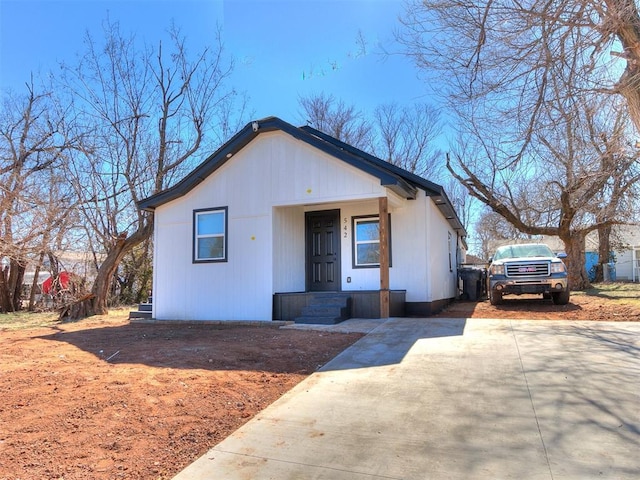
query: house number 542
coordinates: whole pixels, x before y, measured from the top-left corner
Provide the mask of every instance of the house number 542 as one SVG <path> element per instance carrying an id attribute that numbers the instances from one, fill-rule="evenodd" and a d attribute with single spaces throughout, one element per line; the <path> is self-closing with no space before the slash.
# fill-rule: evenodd
<path id="1" fill-rule="evenodd" d="M 343 238 L 348 238 L 348 229 L 347 222 L 348 224 L 348 219 L 345 217 L 343 221 L 344 224 L 343 229 Z"/>

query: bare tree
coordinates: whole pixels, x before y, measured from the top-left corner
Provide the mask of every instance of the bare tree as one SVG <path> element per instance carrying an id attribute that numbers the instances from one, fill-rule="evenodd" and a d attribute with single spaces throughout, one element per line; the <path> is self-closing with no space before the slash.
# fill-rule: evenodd
<path id="1" fill-rule="evenodd" d="M 300 104 L 303 110 L 302 117 L 315 128 L 353 146 L 372 153 L 382 159 L 413 173 L 435 181 L 441 180 L 444 170 L 444 155 L 438 147 L 437 140 L 442 131 L 442 125 L 439 112 L 429 104 L 416 104 L 410 107 L 402 107 L 397 104 L 387 104 L 376 107 L 371 118 L 356 110 L 355 106 L 346 104 L 332 96 L 320 95 L 300 98 Z"/>
<path id="2" fill-rule="evenodd" d="M 625 209 L 626 194 L 639 181 L 638 157 L 631 147 L 620 144 L 621 137 L 610 132 L 611 123 L 594 114 L 601 108 L 590 108 L 577 102 L 559 107 L 546 104 L 545 109 L 554 109 L 555 115 L 548 129 L 540 129 L 533 137 L 528 150 L 531 161 L 512 164 L 507 168 L 501 165 L 502 157 L 498 148 L 489 148 L 489 142 L 484 142 L 478 163 L 468 160 L 471 151 L 456 155 L 456 164 L 447 164 L 453 175 L 469 189 L 470 194 L 507 220 L 520 232 L 531 235 L 556 235 L 564 242 L 568 260 L 569 277 L 571 288 L 580 289 L 589 285 L 584 259 L 585 238 L 591 231 L 626 222 L 629 211 Z"/>
<path id="3" fill-rule="evenodd" d="M 591 231 L 621 222 L 630 217 L 630 212 L 621 212 L 625 196 L 637 180 L 633 172 L 622 179 L 620 170 L 631 171 L 636 162 L 635 154 L 620 154 L 620 142 L 612 150 L 612 140 L 621 136 L 609 123 L 623 98 L 630 118 L 640 126 L 638 74 L 640 19 L 633 0 L 561 0 L 557 2 L 532 1 L 526 4 L 495 0 L 471 4 L 461 0 L 429 0 L 412 3 L 407 9 L 400 38 L 425 75 L 437 75 L 448 82 L 434 83 L 457 117 L 459 131 L 474 147 L 456 156 L 456 162 L 447 164 L 452 172 L 469 190 L 471 194 L 513 224 L 519 231 L 529 234 L 558 235 L 564 241 L 569 260 L 570 283 L 573 289 L 588 285 L 584 264 L 584 237 Z M 619 55 L 609 55 L 618 45 L 625 48 Z"/>
<path id="4" fill-rule="evenodd" d="M 146 302 L 151 292 L 152 284 L 152 254 L 153 246 L 151 238 L 139 245 L 126 255 L 123 260 L 117 277 L 120 302 L 127 304 Z"/>
<path id="5" fill-rule="evenodd" d="M 357 148 L 366 149 L 371 145 L 371 125 L 364 114 L 354 106 L 345 104 L 342 100 L 338 100 L 332 95 L 321 94 L 308 97 L 300 97 L 299 102 L 302 109 L 300 115 L 304 122 L 321 131 Z"/>
<path id="6" fill-rule="evenodd" d="M 442 177 L 444 164 L 444 154 L 437 146 L 436 142 L 442 130 L 439 112 L 429 104 L 416 104 L 410 107 L 401 107 L 395 103 L 378 106 L 374 111 L 372 124 L 373 128 L 373 153 L 383 159 L 406 170 L 434 181 L 438 181 Z"/>
<path id="7" fill-rule="evenodd" d="M 464 0 L 427 0 L 410 2 L 402 20 L 403 26 L 398 39 L 407 46 L 407 52 L 424 71 L 447 79 L 439 90 L 451 100 L 453 107 L 472 108 L 469 102 L 480 98 L 505 100 L 505 94 L 513 100 L 504 104 L 491 102 L 489 110 L 484 112 L 476 105 L 474 115 L 489 114 L 484 118 L 494 124 L 497 111 L 509 122 L 519 118 L 523 136 L 531 134 L 535 128 L 541 105 L 548 95 L 555 97 L 550 81 L 561 66 L 571 63 L 580 74 L 572 80 L 581 91 L 623 97 L 636 128 L 640 131 L 640 17 L 635 0 L 561 0 L 553 2 L 535 0 L 525 3 L 502 0 L 488 0 L 470 3 Z"/>
<path id="8" fill-rule="evenodd" d="M 597 223 L 598 241 L 598 253 L 599 261 L 595 268 L 595 282 L 605 281 L 603 266 L 612 260 L 612 251 L 614 228 L 617 223 L 610 220 L 620 219 L 620 223 L 633 223 L 636 217 L 634 213 L 639 211 L 638 204 L 638 195 L 640 188 L 640 158 L 637 144 L 629 142 L 630 136 L 625 128 L 624 115 L 620 112 L 612 125 L 613 135 L 601 136 L 593 142 L 594 148 L 598 150 L 603 160 L 603 168 L 614 169 L 614 173 L 602 187 L 591 203 L 591 214 Z"/>
<path id="9" fill-rule="evenodd" d="M 48 92 L 37 93 L 32 80 L 26 87 L 26 95 L 10 93 L 4 96 L 0 114 L 0 312 L 16 311 L 21 308 L 23 279 L 28 264 L 33 262 L 43 250 L 48 248 L 48 241 L 56 231 L 65 228 L 65 221 L 73 204 L 56 173 L 68 149 L 72 147 L 73 141 L 64 135 L 64 112 L 59 111 Z"/>
<path id="10" fill-rule="evenodd" d="M 506 242 L 520 241 L 533 241 L 535 236 L 529 234 L 525 234 L 519 231 L 510 223 L 506 219 L 489 208 L 485 205 L 475 224 L 475 232 L 478 238 L 478 253 L 481 258 L 488 260 L 494 252 L 496 247 Z"/>
<path id="11" fill-rule="evenodd" d="M 132 250 L 149 239 L 153 230 L 153 217 L 149 213 L 137 211 L 136 202 L 171 185 L 191 169 L 198 153 L 204 148 L 213 148 L 207 141 L 216 139 L 216 132 L 227 129 L 232 122 L 230 103 L 236 93 L 224 86 L 232 70 L 232 63 L 225 59 L 218 31 L 218 43 L 193 55 L 188 52 L 184 39 L 176 27 L 169 29 L 170 46 L 160 43 L 157 48 L 140 48 L 133 38 L 122 35 L 117 23 L 104 23 L 105 39 L 103 45 L 87 35 L 85 52 L 76 66 L 65 66 L 61 86 L 69 95 L 77 113 L 76 128 L 85 134 L 83 145 L 68 166 L 68 174 L 81 201 L 82 212 L 101 252 L 96 258 L 99 268 L 92 290 L 94 296 L 89 307 L 81 313 L 100 314 L 107 312 L 107 304 L 119 264 Z"/>

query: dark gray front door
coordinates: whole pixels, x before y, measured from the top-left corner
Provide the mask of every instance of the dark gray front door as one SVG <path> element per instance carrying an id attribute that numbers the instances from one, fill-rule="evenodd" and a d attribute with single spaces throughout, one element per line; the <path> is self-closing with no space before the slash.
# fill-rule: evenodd
<path id="1" fill-rule="evenodd" d="M 330 210 L 329 211 L 307 212 L 306 217 L 306 252 L 307 258 L 306 265 L 307 291 L 340 291 L 341 287 L 340 264 L 340 210 Z"/>

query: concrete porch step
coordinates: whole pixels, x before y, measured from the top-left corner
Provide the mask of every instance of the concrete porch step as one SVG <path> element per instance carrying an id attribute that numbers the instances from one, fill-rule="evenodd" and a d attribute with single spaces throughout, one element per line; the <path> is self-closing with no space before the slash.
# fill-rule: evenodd
<path id="1" fill-rule="evenodd" d="M 302 308 L 300 317 L 295 318 L 295 323 L 308 324 L 321 324 L 330 325 L 338 323 L 351 317 L 351 298 L 349 294 L 329 292 L 327 293 L 318 293 L 313 296 L 308 305 Z"/>
<path id="2" fill-rule="evenodd" d="M 296 324 L 311 324 L 330 325 L 334 325 L 343 322 L 345 318 L 330 316 L 302 316 L 296 318 L 295 321 Z"/>
<path id="3" fill-rule="evenodd" d="M 138 306 L 138 311 L 145 312 L 151 312 L 152 310 L 152 304 L 150 303 L 140 303 Z"/>
<path id="4" fill-rule="evenodd" d="M 152 318 L 152 303 L 139 303 L 137 311 L 131 311 L 129 314 L 129 319 L 138 318 Z"/>
<path id="5" fill-rule="evenodd" d="M 349 312 L 347 306 L 335 305 L 310 305 L 302 308 L 302 316 L 334 316 L 343 317 L 347 316 Z"/>

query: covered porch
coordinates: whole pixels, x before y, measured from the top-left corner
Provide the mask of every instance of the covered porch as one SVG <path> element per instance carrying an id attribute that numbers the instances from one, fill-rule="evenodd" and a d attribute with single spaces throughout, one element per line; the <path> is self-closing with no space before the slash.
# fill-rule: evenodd
<path id="1" fill-rule="evenodd" d="M 389 272 L 391 260 L 390 243 L 390 204 L 402 209 L 402 200 L 392 193 L 388 192 L 392 199 L 380 197 L 322 204 L 274 207 L 273 242 L 274 247 L 272 320 L 295 321 L 299 323 L 335 323 L 350 318 L 387 318 L 391 316 L 404 316 L 406 291 L 401 289 L 390 290 Z"/>

